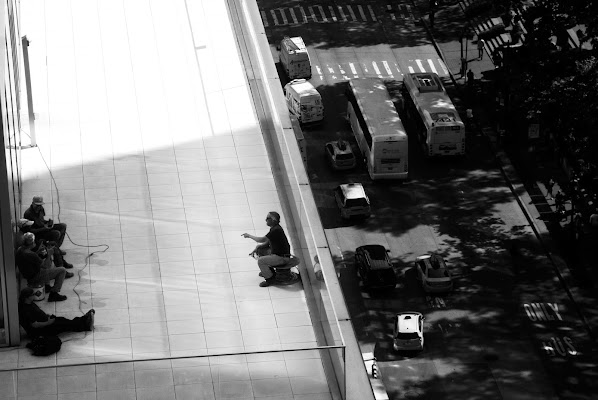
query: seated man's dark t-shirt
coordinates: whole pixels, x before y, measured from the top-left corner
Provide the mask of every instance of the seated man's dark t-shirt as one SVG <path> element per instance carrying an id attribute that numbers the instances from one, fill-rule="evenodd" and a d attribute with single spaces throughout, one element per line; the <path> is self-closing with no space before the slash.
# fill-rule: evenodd
<path id="1" fill-rule="evenodd" d="M 35 322 L 44 322 L 48 321 L 48 315 L 44 312 L 34 303 L 29 304 L 23 303 L 19 303 L 19 318 L 20 324 L 24 329 L 27 333 L 31 335 L 35 330 L 32 325 Z"/>
<path id="2" fill-rule="evenodd" d="M 290 246 L 287 239 L 283 229 L 280 225 L 272 226 L 270 230 L 266 236 L 269 240 L 270 243 L 271 253 L 281 256 L 290 254 Z"/>
<path id="3" fill-rule="evenodd" d="M 39 272 L 43 264 L 43 260 L 34 252 L 29 249 L 24 248 L 20 247 L 17 251 L 15 259 L 17 265 L 23 277 L 28 280 L 36 276 Z"/>

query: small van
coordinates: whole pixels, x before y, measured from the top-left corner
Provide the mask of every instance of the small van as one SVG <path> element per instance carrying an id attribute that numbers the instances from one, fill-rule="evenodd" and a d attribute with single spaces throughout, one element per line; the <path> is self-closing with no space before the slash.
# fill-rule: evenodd
<path id="1" fill-rule="evenodd" d="M 295 115 L 301 124 L 314 123 L 322 121 L 324 116 L 324 109 L 320 93 L 314 87 L 311 83 L 304 79 L 297 79 L 288 83 L 284 88 L 287 105 L 290 112 Z"/>
<path id="2" fill-rule="evenodd" d="M 369 217 L 371 212 L 369 200 L 361 183 L 350 183 L 348 184 L 341 184 L 335 189 L 334 194 L 337 205 L 340 209 L 342 218 L 347 219 L 357 216 L 364 217 Z"/>
<path id="3" fill-rule="evenodd" d="M 286 37 L 281 41 L 279 59 L 281 64 L 290 80 L 302 78 L 310 79 L 312 75 L 310 58 L 302 38 L 300 37 Z"/>

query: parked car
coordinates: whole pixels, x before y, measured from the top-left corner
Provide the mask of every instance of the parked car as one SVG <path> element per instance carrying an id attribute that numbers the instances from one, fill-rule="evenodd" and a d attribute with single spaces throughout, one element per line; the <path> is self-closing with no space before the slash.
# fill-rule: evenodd
<path id="1" fill-rule="evenodd" d="M 325 148 L 325 152 L 326 158 L 330 165 L 335 170 L 346 170 L 354 168 L 356 165 L 356 158 L 348 141 L 340 139 L 341 140 L 326 143 Z"/>
<path id="2" fill-rule="evenodd" d="M 368 217 L 371 211 L 370 206 L 370 201 L 365 192 L 363 186 L 359 183 L 350 183 L 348 184 L 342 184 L 337 187 L 334 192 L 336 202 L 341 212 L 341 215 L 345 220 L 355 216 Z"/>
<path id="3" fill-rule="evenodd" d="M 358 247 L 355 252 L 355 263 L 359 274 L 362 280 L 364 287 L 368 289 L 394 289 L 397 283 L 397 279 L 391 264 L 387 249 L 381 245 L 367 245 Z"/>
<path id="4" fill-rule="evenodd" d="M 415 265 L 417 272 L 417 278 L 421 281 L 423 288 L 426 293 L 438 293 L 451 291 L 453 287 L 453 280 L 449 270 L 443 258 L 436 254 L 428 254 L 417 257 L 415 261 Z"/>
<path id="5" fill-rule="evenodd" d="M 397 351 L 418 351 L 423 350 L 424 343 L 423 326 L 423 322 L 425 319 L 421 313 L 417 312 L 402 312 L 395 315 L 393 338 L 393 348 Z"/>

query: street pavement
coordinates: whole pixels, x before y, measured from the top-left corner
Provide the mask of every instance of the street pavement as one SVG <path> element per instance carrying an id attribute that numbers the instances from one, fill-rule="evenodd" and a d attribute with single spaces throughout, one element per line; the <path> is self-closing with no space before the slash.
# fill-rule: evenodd
<path id="1" fill-rule="evenodd" d="M 521 210 L 521 191 L 505 183 L 508 170 L 497 163 L 494 151 L 484 135 L 474 133 L 467 138 L 468 157 L 461 162 L 431 162 L 422 157 L 416 140 L 410 140 L 410 182 L 406 185 L 372 183 L 363 168 L 341 174 L 330 171 L 323 157 L 323 144 L 342 135 L 358 150 L 349 127 L 344 120 L 346 101 L 343 94 L 347 79 L 378 76 L 390 82 L 399 81 L 406 72 L 436 72 L 446 80 L 448 90 L 463 116 L 470 105 L 461 86 L 466 82 L 458 74 L 462 49 L 458 37 L 464 23 L 457 4 L 444 3 L 435 20 L 434 41 L 430 41 L 426 2 L 421 4 L 374 2 L 310 2 L 263 0 L 259 3 L 274 61 L 278 61 L 277 45 L 284 36 L 302 36 L 307 45 L 313 66 L 312 82 L 322 94 L 326 117 L 323 125 L 304 130 L 307 145 L 308 173 L 332 254 L 337 261 L 338 273 L 360 345 L 375 345 L 383 377 L 391 398 L 485 398 L 524 399 L 555 398 L 553 385 L 565 399 L 570 392 L 582 398 L 591 398 L 591 372 L 595 354 L 576 306 L 555 274 L 551 258 L 545 256 L 543 248 L 533 240 L 535 227 Z M 353 265 L 353 252 L 358 245 L 382 243 L 390 250 L 400 277 L 398 286 L 391 296 L 375 296 L 364 292 Z M 430 251 L 439 251 L 449 260 L 459 283 L 450 296 L 426 296 L 417 283 L 412 266 L 413 257 Z M 421 310 L 426 316 L 426 349 L 421 355 L 405 356 L 392 351 L 389 338 L 394 312 L 408 309 Z M 373 217 L 361 224 L 341 221 L 332 194 L 334 186 L 346 182 L 363 182 L 375 211 Z M 475 42 L 467 41 L 468 66 L 478 78 L 493 68 L 487 54 L 479 61 Z M 488 123 L 484 110 L 475 104 L 474 114 L 481 125 Z M 509 253 L 511 242 L 521 243 L 513 254 Z M 284 74 L 279 69 L 282 84 L 287 83 Z M 433 46 L 439 47 L 444 62 Z"/>
<path id="2" fill-rule="evenodd" d="M 560 368 L 569 379 L 563 379 L 564 384 L 557 386 L 562 397 L 590 395 L 596 391 L 596 341 L 598 330 L 598 254 L 596 246 L 598 242 L 598 231 L 586 222 L 578 235 L 573 234 L 570 218 L 558 218 L 554 195 L 569 184 L 569 178 L 562 167 L 561 160 L 556 159 L 551 149 L 542 146 L 533 149 L 520 145 L 526 140 L 517 140 L 502 144 L 495 127 L 501 125 L 492 109 L 483 107 L 483 103 L 470 94 L 466 79 L 461 73 L 461 58 L 465 57 L 467 61 L 467 70 L 471 70 L 477 80 L 484 79 L 485 75 L 496 68 L 488 54 L 478 57 L 476 38 L 471 36 L 473 25 L 464 13 L 457 1 L 444 1 L 436 12 L 432 27 L 428 16 L 422 21 L 449 70 L 459 97 L 464 100 L 461 107 L 472 109 L 476 125 L 492 144 L 508 181 L 515 188 L 519 189 L 519 200 L 540 241 L 536 244 L 548 255 L 545 260 L 546 268 L 552 268 L 565 286 L 571 302 L 571 312 L 580 316 L 589 338 L 589 346 L 584 354 L 576 352 L 575 356 L 580 358 L 573 369 Z M 552 368 L 563 361 L 558 358 L 564 353 L 558 343 L 546 346 L 550 359 L 555 361 Z M 420 14 L 425 15 L 430 3 L 422 1 L 417 3 Z M 529 265 L 520 254 L 523 269 L 529 269 Z M 547 184 L 551 179 L 555 182 L 553 187 Z M 589 363 L 584 366 L 580 359 L 584 359 Z M 571 204 L 566 204 L 567 211 L 571 209 Z"/>

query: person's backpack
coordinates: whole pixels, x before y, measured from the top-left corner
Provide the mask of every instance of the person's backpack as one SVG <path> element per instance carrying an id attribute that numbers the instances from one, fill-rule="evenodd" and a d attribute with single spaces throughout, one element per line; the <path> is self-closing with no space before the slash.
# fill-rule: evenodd
<path id="1" fill-rule="evenodd" d="M 26 347 L 32 350 L 34 356 L 45 356 L 53 354 L 57 352 L 61 349 L 62 342 L 60 338 L 56 336 L 39 336 L 26 345 Z"/>

